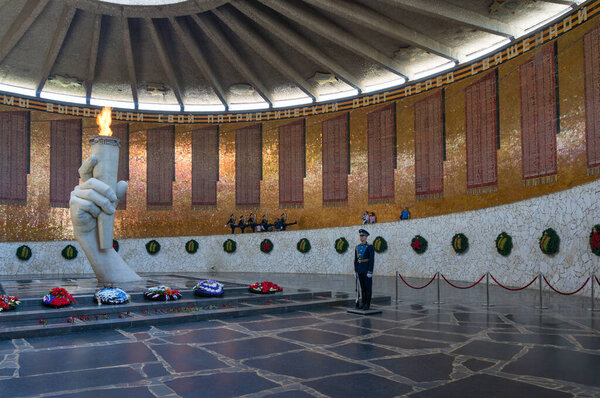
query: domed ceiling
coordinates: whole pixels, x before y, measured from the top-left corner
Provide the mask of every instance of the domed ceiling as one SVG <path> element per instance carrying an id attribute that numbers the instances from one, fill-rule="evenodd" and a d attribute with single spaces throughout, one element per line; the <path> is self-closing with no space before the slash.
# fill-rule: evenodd
<path id="1" fill-rule="evenodd" d="M 579 5 L 582 1 L 552 0 L 341 0 L 106 0 L 0 0 L 0 90 L 76 103 L 166 111 L 218 111 L 268 108 L 323 101 L 398 85 L 471 60 L 533 30 Z"/>

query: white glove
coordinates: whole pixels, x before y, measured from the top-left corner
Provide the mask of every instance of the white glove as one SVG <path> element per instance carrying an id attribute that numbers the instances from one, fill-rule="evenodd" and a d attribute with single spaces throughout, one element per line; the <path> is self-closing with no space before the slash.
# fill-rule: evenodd
<path id="1" fill-rule="evenodd" d="M 373 274 L 371 273 L 367 273 L 367 277 L 370 278 L 372 278 Z"/>

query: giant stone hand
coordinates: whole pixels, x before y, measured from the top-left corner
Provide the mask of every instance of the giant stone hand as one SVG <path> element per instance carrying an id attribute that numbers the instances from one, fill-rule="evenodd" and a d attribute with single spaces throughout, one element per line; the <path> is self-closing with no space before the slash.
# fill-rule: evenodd
<path id="1" fill-rule="evenodd" d="M 102 212 L 110 215 L 114 214 L 118 201 L 126 194 L 127 186 L 126 181 L 119 181 L 115 192 L 106 184 L 92 176 L 93 170 L 97 163 L 97 158 L 93 155 L 84 161 L 79 170 L 82 183 L 73 189 L 70 199 L 70 210 L 74 234 L 84 251 L 99 281 L 104 282 L 123 282 L 136 281 L 141 279 L 123 260 L 113 249 L 101 249 L 98 240 L 98 225 L 97 218 Z"/>

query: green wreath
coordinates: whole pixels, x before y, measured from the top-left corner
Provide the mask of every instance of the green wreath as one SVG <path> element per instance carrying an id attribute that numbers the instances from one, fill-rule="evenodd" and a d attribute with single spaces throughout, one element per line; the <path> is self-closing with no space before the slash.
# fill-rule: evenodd
<path id="1" fill-rule="evenodd" d="M 68 260 L 71 260 L 76 258 L 78 254 L 78 253 L 77 249 L 73 246 L 71 245 L 67 245 L 62 251 L 61 253 L 62 257 Z"/>
<path id="2" fill-rule="evenodd" d="M 600 256 L 600 224 L 596 224 L 592 229 L 589 240 L 592 253 L 593 253 L 598 256 Z"/>
<path id="3" fill-rule="evenodd" d="M 30 259 L 32 255 L 32 250 L 27 246 L 25 245 L 21 245 L 23 246 L 18 247 L 16 251 L 16 256 L 21 260 L 26 261 Z"/>
<path id="4" fill-rule="evenodd" d="M 512 238 L 510 235 L 505 232 L 501 232 L 497 237 L 495 242 L 498 253 L 503 256 L 508 256 L 511 252 L 513 247 Z"/>
<path id="5" fill-rule="evenodd" d="M 229 253 L 233 253 L 236 251 L 237 245 L 235 241 L 231 239 L 227 239 L 223 244 L 223 248 L 225 252 Z"/>
<path id="6" fill-rule="evenodd" d="M 199 243 L 193 239 L 186 242 L 185 246 L 185 250 L 189 253 L 192 254 L 196 253 L 199 247 Z"/>
<path id="7" fill-rule="evenodd" d="M 373 242 L 374 250 L 378 253 L 382 253 L 386 251 L 388 247 L 387 242 L 383 237 L 379 236 L 377 236 Z"/>
<path id="8" fill-rule="evenodd" d="M 304 254 L 310 251 L 311 250 L 311 246 L 309 241 L 307 238 L 303 238 L 299 240 L 297 244 L 297 250 L 302 253 Z"/>
<path id="9" fill-rule="evenodd" d="M 113 248 L 117 253 L 119 250 L 120 246 L 118 241 L 114 239 L 113 240 Z"/>
<path id="10" fill-rule="evenodd" d="M 271 240 L 267 239 L 265 239 L 261 242 L 260 247 L 261 252 L 269 254 L 267 253 L 270 253 L 272 251 L 274 246 Z"/>
<path id="11" fill-rule="evenodd" d="M 452 246 L 454 250 L 457 254 L 461 254 L 468 250 L 469 246 L 468 238 L 463 234 L 462 233 L 458 233 L 453 236 L 452 241 Z"/>
<path id="12" fill-rule="evenodd" d="M 426 251 L 428 247 L 428 243 L 426 239 L 420 235 L 416 235 L 411 241 L 411 246 L 414 251 L 418 254 L 422 254 Z"/>
<path id="13" fill-rule="evenodd" d="M 335 244 L 334 246 L 337 253 L 342 254 L 344 253 L 348 250 L 349 244 L 347 240 L 343 237 L 339 237 L 335 242 Z"/>
<path id="14" fill-rule="evenodd" d="M 152 241 L 147 242 L 145 246 L 147 251 L 150 255 L 155 255 L 159 252 L 161 247 L 159 243 L 155 240 L 150 240 Z"/>
<path id="15" fill-rule="evenodd" d="M 550 228 L 544 230 L 542 235 L 539 239 L 539 245 L 542 252 L 548 255 L 554 255 L 559 251 L 560 239 L 558 235 L 554 229 Z"/>

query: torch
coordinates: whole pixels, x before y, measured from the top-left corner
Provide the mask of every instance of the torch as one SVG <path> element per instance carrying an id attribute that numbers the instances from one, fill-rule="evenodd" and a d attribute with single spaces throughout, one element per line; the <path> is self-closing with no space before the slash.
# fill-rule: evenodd
<path id="1" fill-rule="evenodd" d="M 97 162 L 92 173 L 93 177 L 105 183 L 116 192 L 118 166 L 120 142 L 119 138 L 112 137 L 112 130 L 110 129 L 111 119 L 111 108 L 105 106 L 97 117 L 97 123 L 100 129 L 99 135 L 90 138 L 91 154 L 96 156 Z M 98 236 L 100 249 L 109 249 L 113 247 L 114 214 L 111 215 L 101 212 L 97 219 L 98 225 Z"/>

